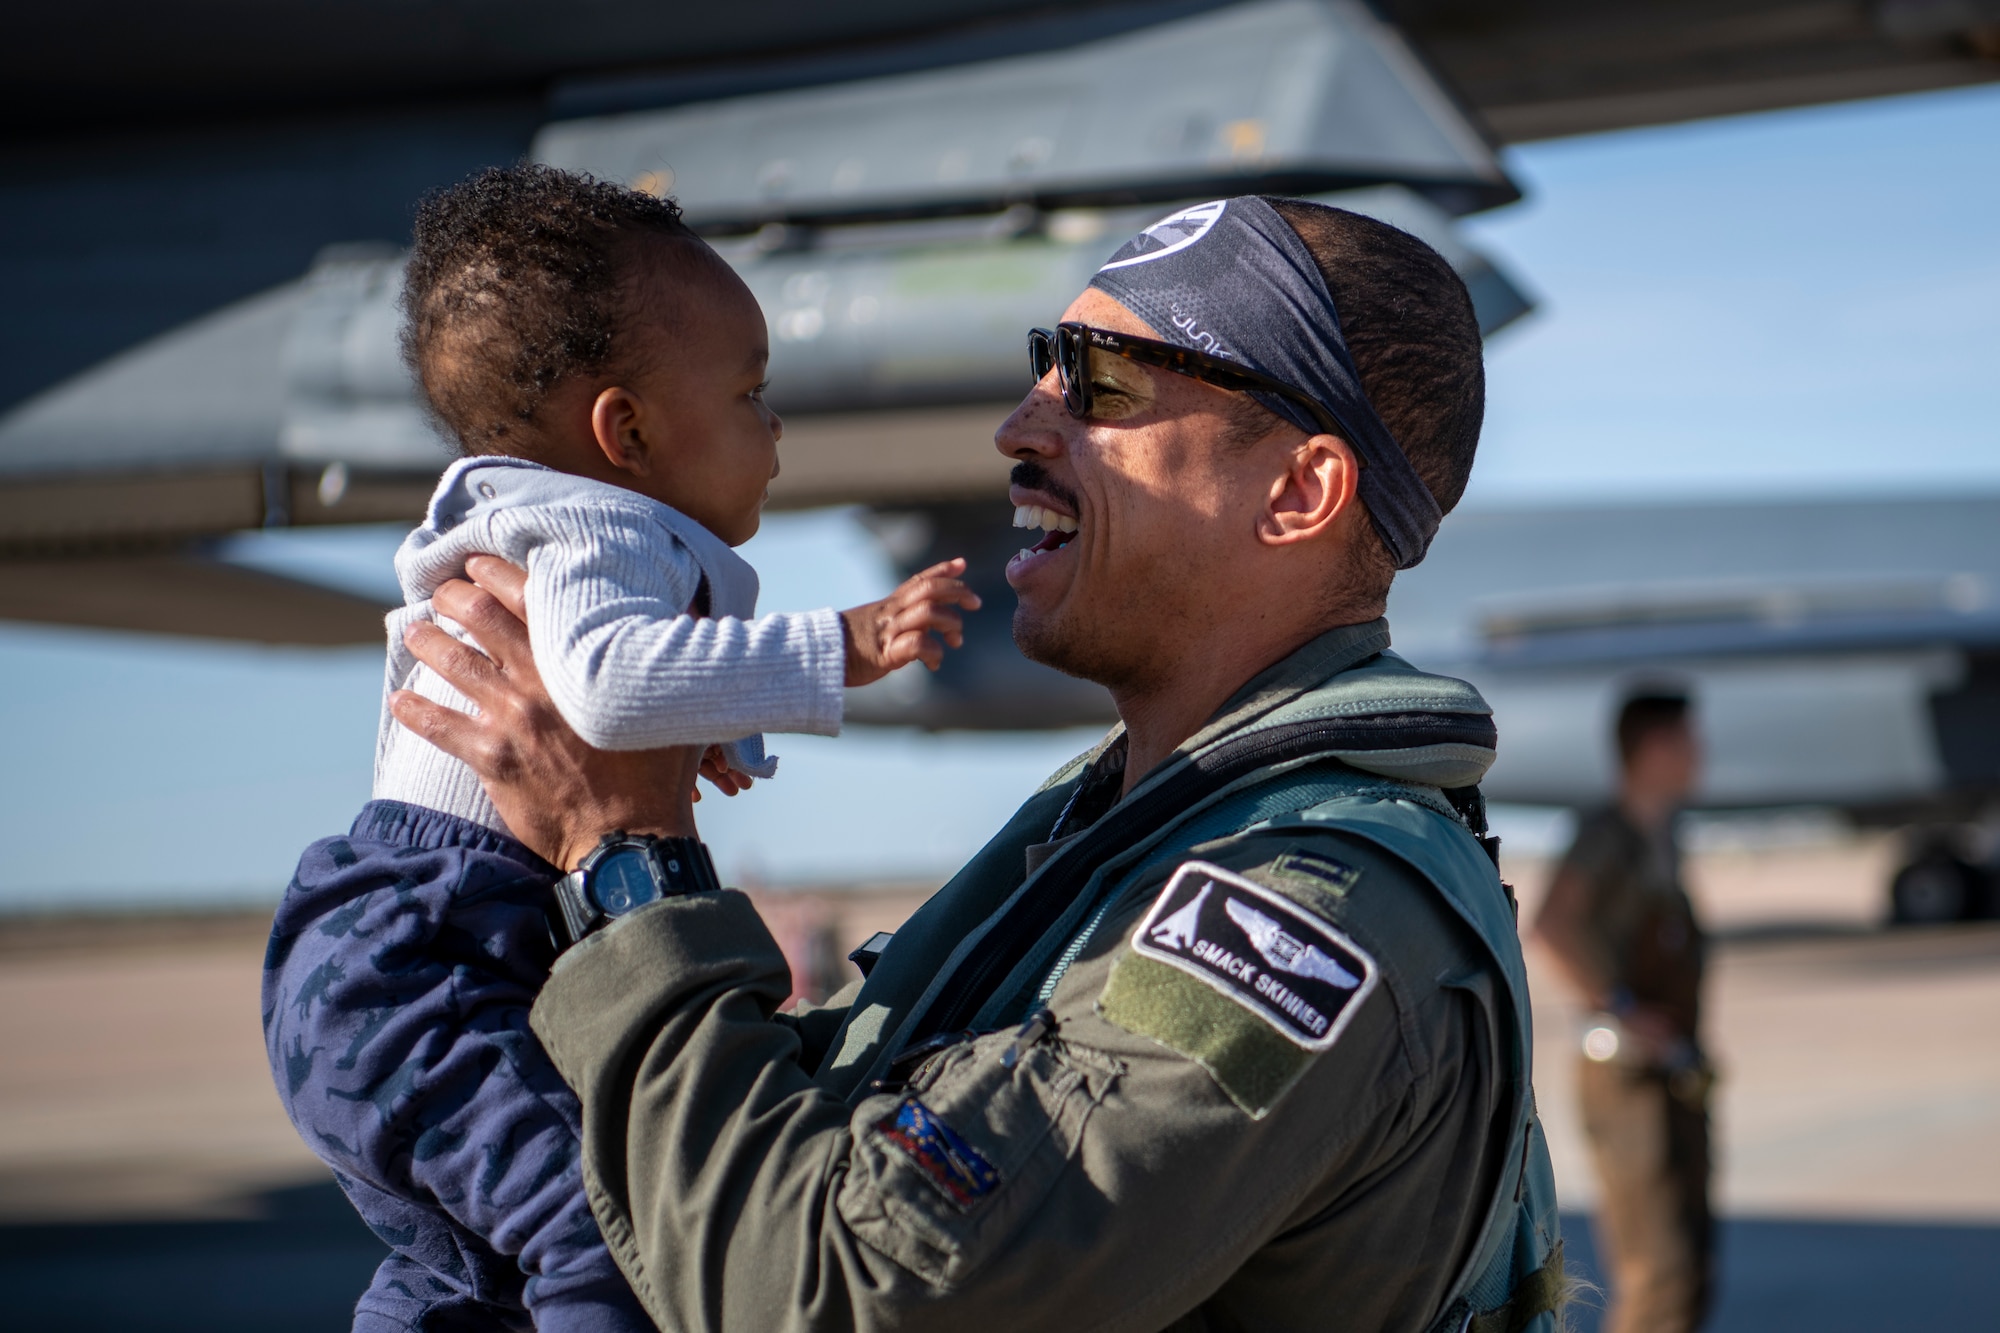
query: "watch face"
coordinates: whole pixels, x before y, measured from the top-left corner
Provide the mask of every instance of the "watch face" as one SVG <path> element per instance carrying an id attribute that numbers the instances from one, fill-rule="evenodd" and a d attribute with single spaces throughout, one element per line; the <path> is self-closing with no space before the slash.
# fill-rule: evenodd
<path id="1" fill-rule="evenodd" d="M 590 894 L 599 909 L 609 916 L 619 916 L 658 898 L 659 894 L 652 870 L 650 853 L 639 847 L 628 847 L 613 851 L 592 868 L 589 885 Z"/>

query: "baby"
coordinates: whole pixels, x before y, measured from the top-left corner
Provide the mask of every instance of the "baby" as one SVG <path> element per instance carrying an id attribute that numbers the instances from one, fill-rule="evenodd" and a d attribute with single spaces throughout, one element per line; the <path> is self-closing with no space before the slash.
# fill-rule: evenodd
<path id="1" fill-rule="evenodd" d="M 780 422 L 762 400 L 768 340 L 750 291 L 681 221 L 673 203 L 532 165 L 488 172 L 425 202 L 406 274 L 404 349 L 435 415 L 462 446 L 396 561 L 408 605 L 389 617 L 389 663 L 373 796 L 349 835 L 309 847 L 276 917 L 262 991 L 267 1047 L 280 1093 L 296 1126 L 391 1252 L 356 1308 L 356 1331 L 474 1328 L 634 1331 L 652 1328 L 609 1257 L 583 1195 L 577 1105 L 529 1031 L 527 1013 L 552 961 L 553 870 L 514 840 L 471 771 L 390 719 L 386 695 L 404 687 L 468 712 L 471 705 L 408 653 L 401 634 L 473 554 L 498 555 L 528 570 L 526 616 L 536 667 L 564 719 L 600 749 L 709 746 L 701 771 L 728 794 L 774 772 L 760 732 L 838 732 L 845 686 L 861 685 L 960 642 L 957 607 L 976 608 L 958 560 L 924 571 L 883 601 L 851 610 L 756 616 L 757 575 L 731 548 L 754 536 L 776 463 Z"/>

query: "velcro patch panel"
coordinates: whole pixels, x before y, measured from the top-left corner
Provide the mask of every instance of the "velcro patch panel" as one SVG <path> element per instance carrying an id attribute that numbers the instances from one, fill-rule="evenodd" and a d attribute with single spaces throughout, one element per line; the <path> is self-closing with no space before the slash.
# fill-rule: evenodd
<path id="1" fill-rule="evenodd" d="M 1132 951 L 1190 974 L 1264 1019 L 1280 1036 L 1311 1052 L 1325 1051 L 1337 1040 L 1349 1014 L 1375 985 L 1376 970 L 1373 958 L 1328 923 L 1277 892 L 1213 864 L 1192 860 L 1178 869 L 1131 937 Z"/>

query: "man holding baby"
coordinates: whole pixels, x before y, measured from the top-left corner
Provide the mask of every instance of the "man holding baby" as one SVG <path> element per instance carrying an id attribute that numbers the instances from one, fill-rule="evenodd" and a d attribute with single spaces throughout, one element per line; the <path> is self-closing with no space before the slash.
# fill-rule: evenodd
<path id="1" fill-rule="evenodd" d="M 700 855 L 691 794 L 703 747 L 599 750 L 583 742 L 551 701 L 527 627 L 533 576 L 483 555 L 430 596 L 478 648 L 424 620 L 409 626 L 407 647 L 478 712 L 403 691 L 390 700 L 397 721 L 477 772 L 509 833 L 562 875 L 575 929 L 533 1006 L 533 1033 L 580 1103 L 583 1184 L 606 1245 L 648 1316 L 664 1329 L 1242 1329 L 1553 1330 L 1563 1292 L 1554 1196 L 1531 1091 L 1527 996 L 1509 893 L 1498 879 L 1477 786 L 1494 754 L 1490 710 L 1465 683 L 1426 674 L 1390 652 L 1385 601 L 1394 573 L 1417 563 L 1468 479 L 1484 409 L 1480 338 L 1463 285 L 1433 250 L 1382 223 L 1307 201 L 1242 197 L 1184 210 L 1126 243 L 1052 328 L 1029 335 L 1033 388 L 995 437 L 1014 465 L 1012 503 L 1042 509 L 1047 536 L 1009 563 L 1016 640 L 1027 656 L 1109 688 L 1122 724 L 1054 777 L 895 936 L 863 982 L 819 1008 L 777 1012 L 791 985 L 783 957 L 743 895 L 656 868 Z M 650 892 L 607 894 L 601 880 L 613 849 L 655 846 Z M 950 638 L 946 588 L 904 622 Z"/>

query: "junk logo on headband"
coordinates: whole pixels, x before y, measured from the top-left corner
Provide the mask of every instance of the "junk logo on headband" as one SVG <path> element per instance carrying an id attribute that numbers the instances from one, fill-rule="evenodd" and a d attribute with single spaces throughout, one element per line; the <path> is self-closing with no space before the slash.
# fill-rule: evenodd
<path id="1" fill-rule="evenodd" d="M 1104 265 L 1101 272 L 1147 263 L 1181 251 L 1201 240 L 1222 216 L 1228 201 L 1212 201 L 1182 210 L 1146 228 L 1119 250 L 1118 256 Z"/>
<path id="2" fill-rule="evenodd" d="M 1363 463 L 1358 485 L 1361 501 L 1399 570 L 1420 562 L 1442 519 L 1440 507 L 1369 400 L 1344 339 L 1336 305 L 1310 249 L 1270 203 L 1255 195 L 1189 207 L 1147 228 L 1119 249 L 1090 283 L 1117 300 L 1169 342 L 1241 363 L 1304 394 L 1331 415 Z M 1321 428 L 1309 411 L 1282 395 L 1252 390 L 1252 397 L 1275 414 L 1311 434 Z"/>

